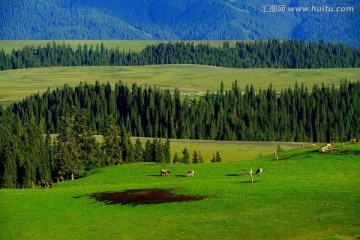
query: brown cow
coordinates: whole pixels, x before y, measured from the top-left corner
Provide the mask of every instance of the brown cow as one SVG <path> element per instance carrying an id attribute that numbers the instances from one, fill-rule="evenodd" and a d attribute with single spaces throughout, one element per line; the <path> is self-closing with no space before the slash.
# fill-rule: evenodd
<path id="1" fill-rule="evenodd" d="M 168 170 L 161 169 L 160 172 L 161 176 L 165 176 L 171 173 L 171 172 L 172 171 Z"/>
<path id="2" fill-rule="evenodd" d="M 243 169 L 242 170 L 242 175 L 244 175 L 248 174 L 247 170 Z"/>
<path id="3" fill-rule="evenodd" d="M 356 144 L 357 140 L 356 138 L 352 138 L 351 140 L 350 138 L 350 142 L 354 144 L 355 142 Z"/>

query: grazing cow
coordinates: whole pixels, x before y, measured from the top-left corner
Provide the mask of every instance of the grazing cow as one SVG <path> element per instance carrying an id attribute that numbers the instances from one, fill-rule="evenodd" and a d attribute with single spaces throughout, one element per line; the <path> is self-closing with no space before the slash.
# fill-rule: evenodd
<path id="1" fill-rule="evenodd" d="M 161 169 L 160 172 L 161 176 L 165 176 L 171 173 L 171 172 L 172 171 L 168 170 Z"/>
<path id="2" fill-rule="evenodd" d="M 349 141 L 352 143 L 356 143 L 358 141 L 356 140 L 358 139 L 354 138 Z"/>
<path id="3" fill-rule="evenodd" d="M 244 169 L 242 169 L 242 175 L 245 175 L 249 173 Z"/>
<path id="4" fill-rule="evenodd" d="M 41 186 L 42 188 L 46 188 L 47 186 L 46 182 L 42 179 L 41 180 Z"/>
<path id="5" fill-rule="evenodd" d="M 44 188 L 52 188 L 52 182 L 53 181 L 49 180 L 44 181 L 42 178 L 41 181 L 41 187 Z"/>
<path id="6" fill-rule="evenodd" d="M 256 172 L 256 174 L 262 174 L 263 170 L 262 168 L 258 168 Z"/>
<path id="7" fill-rule="evenodd" d="M 195 172 L 194 170 L 191 170 L 187 171 L 187 177 L 193 177 Z"/>
<path id="8" fill-rule="evenodd" d="M 316 144 L 312 144 L 312 147 L 317 147 L 317 145 Z"/>

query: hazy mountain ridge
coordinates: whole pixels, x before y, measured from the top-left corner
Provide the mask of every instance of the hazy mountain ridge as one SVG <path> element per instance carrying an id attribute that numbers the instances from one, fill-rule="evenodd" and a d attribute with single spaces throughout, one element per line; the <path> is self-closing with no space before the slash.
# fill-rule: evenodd
<path id="1" fill-rule="evenodd" d="M 15 2 L 4 0 L 3 6 L 0 10 L 0 18 L 3 23 L 0 27 L 0 39 L 151 39 L 172 40 L 235 39 L 239 40 L 264 39 L 296 39 L 308 41 L 319 41 L 340 42 L 354 46 L 360 46 L 360 2 L 356 0 L 344 0 L 335 2 L 328 0 L 319 1 L 309 0 L 303 1 L 293 0 L 275 1 L 271 2 L 264 0 L 254 2 L 250 0 L 183 0 L 179 1 L 157 0 L 109 0 L 105 1 L 95 0 L 37 0 L 31 1 L 19 0 Z M 290 7 L 315 6 L 349 6 L 354 8 L 354 12 L 333 13 L 325 12 L 305 13 L 285 11 L 281 12 L 267 12 L 269 5 Z"/>

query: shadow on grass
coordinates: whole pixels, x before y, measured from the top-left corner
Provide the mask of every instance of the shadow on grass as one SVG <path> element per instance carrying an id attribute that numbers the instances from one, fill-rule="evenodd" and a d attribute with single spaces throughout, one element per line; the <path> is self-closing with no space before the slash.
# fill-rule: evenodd
<path id="1" fill-rule="evenodd" d="M 301 156 L 305 156 L 304 155 L 308 157 L 310 157 L 310 155 L 308 154 L 313 153 L 317 153 L 320 151 L 316 150 L 310 150 L 312 151 L 307 151 L 302 153 L 294 154 L 293 154 L 289 156 L 281 157 L 280 156 L 278 160 L 273 160 L 276 161 L 287 160 Z"/>
<path id="2" fill-rule="evenodd" d="M 246 184 L 250 184 L 257 183 L 261 182 L 262 181 L 258 181 L 254 180 L 253 183 L 250 181 L 252 180 L 245 180 L 247 181 L 242 181 L 239 183 Z"/>
<path id="3" fill-rule="evenodd" d="M 198 201 L 207 198 L 207 196 L 199 195 L 179 195 L 172 193 L 172 189 L 131 189 L 120 192 L 104 192 L 94 193 L 90 195 L 90 197 L 99 201 L 103 202 L 108 205 L 112 204 L 129 205 L 135 206 L 141 204 L 159 204 L 166 203 L 177 202 Z"/>
<path id="4" fill-rule="evenodd" d="M 150 175 L 146 175 L 149 177 L 166 177 L 159 174 L 152 174 Z"/>
<path id="5" fill-rule="evenodd" d="M 224 176 L 230 177 L 234 177 L 241 176 L 241 174 L 228 174 Z"/>
<path id="6" fill-rule="evenodd" d="M 178 174 L 174 176 L 178 177 L 187 177 L 187 175 L 181 174 Z"/>

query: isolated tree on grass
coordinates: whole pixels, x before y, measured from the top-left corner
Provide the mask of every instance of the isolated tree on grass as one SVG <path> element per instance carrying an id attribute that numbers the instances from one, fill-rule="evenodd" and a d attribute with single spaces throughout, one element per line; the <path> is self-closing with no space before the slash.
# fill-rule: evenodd
<path id="1" fill-rule="evenodd" d="M 217 151 L 216 154 L 213 154 L 213 158 L 212 158 L 211 162 L 221 162 L 221 157 L 219 151 Z"/>
<path id="2" fill-rule="evenodd" d="M 204 161 L 202 156 L 200 152 L 197 154 L 198 162 L 199 163 L 203 163 Z"/>
<path id="3" fill-rule="evenodd" d="M 192 159 L 192 163 L 198 163 L 198 155 L 196 151 L 197 150 L 194 150 Z"/>
<path id="4" fill-rule="evenodd" d="M 179 163 L 180 163 L 181 160 L 178 156 L 177 152 L 176 151 L 174 155 L 173 162 L 174 164 Z"/>
<path id="5" fill-rule="evenodd" d="M 187 164 L 191 163 L 190 162 L 190 156 L 187 148 L 183 148 L 185 149 L 182 151 L 183 156 L 182 159 L 182 163 Z"/>

